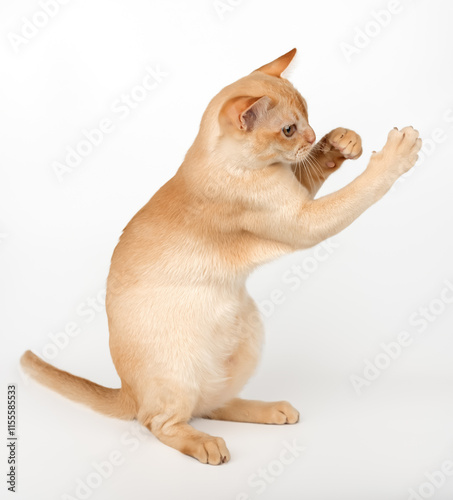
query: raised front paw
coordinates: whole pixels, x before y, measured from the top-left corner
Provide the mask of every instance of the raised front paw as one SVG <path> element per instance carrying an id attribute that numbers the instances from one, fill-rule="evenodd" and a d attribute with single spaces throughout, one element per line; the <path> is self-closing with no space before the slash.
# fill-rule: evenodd
<path id="1" fill-rule="evenodd" d="M 360 136 L 355 132 L 351 130 L 343 128 L 337 128 L 330 132 L 326 137 L 326 141 L 327 151 L 331 151 L 337 153 L 337 156 L 347 159 L 356 159 L 360 157 L 362 153 L 362 142 Z"/>
<path id="2" fill-rule="evenodd" d="M 419 136 L 419 132 L 411 126 L 398 130 L 396 127 L 389 132 L 387 141 L 383 149 L 378 153 L 374 153 L 372 157 L 372 162 L 375 163 L 376 161 L 390 174 L 396 178 L 405 173 L 413 167 L 417 161 L 419 152 L 422 145 L 422 141 Z"/>

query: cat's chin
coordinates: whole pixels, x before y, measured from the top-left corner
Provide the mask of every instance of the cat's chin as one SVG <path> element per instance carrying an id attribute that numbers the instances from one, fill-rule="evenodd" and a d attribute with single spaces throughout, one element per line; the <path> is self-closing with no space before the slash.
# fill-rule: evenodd
<path id="1" fill-rule="evenodd" d="M 292 163 L 300 162 L 305 160 L 309 157 L 311 152 L 313 148 L 311 146 L 309 147 L 302 149 L 304 150 L 299 150 L 294 157 L 294 158 L 292 161 Z"/>
<path id="2" fill-rule="evenodd" d="M 309 147 L 303 150 L 299 150 L 296 154 L 284 154 L 280 153 L 279 158 L 275 160 L 272 164 L 292 164 L 304 161 L 309 157 L 312 149 L 313 148 Z"/>
<path id="3" fill-rule="evenodd" d="M 287 163 L 292 164 L 305 161 L 310 155 L 311 149 L 310 147 L 309 149 L 308 149 L 302 153 L 297 154 L 290 157 L 284 158 L 283 162 Z"/>

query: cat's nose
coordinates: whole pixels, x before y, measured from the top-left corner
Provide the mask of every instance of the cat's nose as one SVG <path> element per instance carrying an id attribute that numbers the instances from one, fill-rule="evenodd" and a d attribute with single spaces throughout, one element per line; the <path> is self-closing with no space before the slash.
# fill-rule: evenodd
<path id="1" fill-rule="evenodd" d="M 315 132 L 313 130 L 310 126 L 308 126 L 304 129 L 303 133 L 303 137 L 308 143 L 312 144 L 315 142 L 316 138 Z"/>

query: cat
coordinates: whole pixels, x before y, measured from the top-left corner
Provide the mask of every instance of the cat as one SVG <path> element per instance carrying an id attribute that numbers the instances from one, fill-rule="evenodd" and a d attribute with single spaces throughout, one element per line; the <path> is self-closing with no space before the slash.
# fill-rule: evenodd
<path id="1" fill-rule="evenodd" d="M 418 132 L 411 127 L 391 130 L 384 148 L 372 154 L 367 169 L 352 182 L 337 192 L 315 199 L 322 183 L 348 159 L 358 159 L 363 151 L 360 136 L 352 130 L 338 127 L 315 144 L 315 133 L 309 125 L 306 100 L 282 74 L 296 54 L 294 49 L 223 89 L 212 99 L 203 115 L 198 135 L 177 172 L 132 219 L 124 230 L 114 251 L 107 283 L 106 307 L 109 327 L 111 356 L 122 383 L 120 389 L 106 388 L 53 367 L 28 351 L 21 358 L 23 368 L 40 382 L 73 400 L 112 417 L 138 420 L 162 442 L 206 464 L 219 464 L 229 461 L 230 455 L 223 439 L 196 430 L 189 423 L 192 417 L 272 424 L 295 424 L 299 418 L 299 412 L 286 401 L 266 402 L 241 399 L 237 396 L 258 365 L 263 338 L 263 328 L 256 305 L 245 289 L 247 276 L 258 266 L 291 252 L 312 247 L 344 229 L 388 191 L 397 178 L 415 164 L 421 143 Z"/>

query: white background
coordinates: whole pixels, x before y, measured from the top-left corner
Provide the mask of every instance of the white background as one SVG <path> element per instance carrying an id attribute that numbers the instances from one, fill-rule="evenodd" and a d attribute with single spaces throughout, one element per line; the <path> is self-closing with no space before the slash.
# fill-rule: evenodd
<path id="1" fill-rule="evenodd" d="M 452 342 L 453 305 L 439 302 L 446 280 L 453 282 L 452 138 L 453 134 L 452 2 L 403 0 L 384 28 L 371 24 L 373 13 L 388 7 L 384 0 L 300 1 L 231 0 L 229 10 L 220 15 L 213 0 L 182 1 L 110 0 L 71 1 L 15 51 L 10 34 L 20 35 L 24 22 L 42 9 L 37 2 L 24 0 L 0 4 L 0 112 L 1 216 L 0 220 L 2 364 L 1 408 L 2 470 L 6 471 L 6 385 L 18 384 L 18 491 L 14 498 L 40 500 L 76 498 L 76 485 L 93 473 L 92 462 L 103 462 L 117 449 L 123 461 L 86 499 L 215 499 L 405 500 L 411 488 L 437 500 L 452 499 L 453 477 L 437 488 L 424 485 L 426 473 L 439 470 L 445 460 L 453 459 L 453 383 Z M 225 438 L 233 459 L 222 467 L 208 467 L 165 446 L 144 431 L 137 447 L 131 439 L 132 423 L 105 418 L 21 377 L 17 362 L 24 349 L 53 352 L 55 365 L 113 388 L 120 385 L 109 355 L 106 318 L 101 299 L 112 250 L 129 219 L 178 168 L 195 135 L 206 104 L 221 88 L 294 47 L 300 50 L 289 77 L 309 102 L 310 121 L 319 138 L 337 125 L 355 129 L 363 137 L 364 155 L 358 162 L 349 162 L 325 185 L 324 194 L 345 185 L 363 170 L 372 150 L 381 148 L 391 127 L 412 125 L 419 129 L 427 147 L 413 173 L 333 241 L 328 259 L 314 261 L 314 250 L 299 252 L 258 270 L 249 281 L 250 292 L 262 305 L 277 288 L 285 300 L 264 318 L 267 339 L 260 368 L 243 393 L 246 397 L 268 400 L 287 399 L 301 411 L 301 423 L 284 427 L 196 420 L 195 427 Z M 51 166 L 83 139 L 83 129 L 94 129 L 104 117 L 111 119 L 115 129 L 60 183 Z M 373 361 L 402 331 L 408 332 L 412 343 L 358 395 L 350 381 L 351 375 L 363 376 L 366 359 Z M 168 74 L 125 119 L 110 109 L 114 102 L 142 82 L 147 64 Z M 279 464 L 280 451 L 295 440 L 307 449 L 290 465 Z M 312 270 L 294 291 L 282 278 L 297 264 Z M 352 44 L 359 30 L 375 31 L 348 60 L 342 44 Z M 58 349 L 48 335 L 60 333 L 74 322 L 81 330 Z M 414 326 L 422 306 L 437 311 L 425 325 Z M 2 476 L 0 497 L 11 499 Z M 269 479 L 256 483 L 261 468 Z M 91 306 L 86 301 L 100 294 Z"/>

